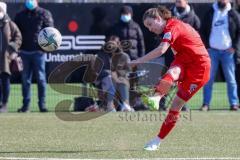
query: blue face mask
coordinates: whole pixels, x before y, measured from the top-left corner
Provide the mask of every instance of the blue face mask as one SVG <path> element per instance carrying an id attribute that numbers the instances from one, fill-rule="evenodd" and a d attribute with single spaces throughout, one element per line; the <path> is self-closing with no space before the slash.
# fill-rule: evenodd
<path id="1" fill-rule="evenodd" d="M 36 8 L 37 6 L 36 2 L 33 0 L 27 0 L 25 3 L 26 8 L 30 10 L 32 10 Z"/>
<path id="2" fill-rule="evenodd" d="M 131 20 L 131 16 L 129 15 L 121 15 L 121 18 L 120 19 L 124 22 L 126 23 L 130 21 Z"/>

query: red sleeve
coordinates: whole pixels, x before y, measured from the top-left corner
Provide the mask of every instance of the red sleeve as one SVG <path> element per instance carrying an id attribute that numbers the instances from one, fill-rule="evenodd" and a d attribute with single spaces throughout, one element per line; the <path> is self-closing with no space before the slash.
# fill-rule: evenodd
<path id="1" fill-rule="evenodd" d="M 179 31 L 177 31 L 175 26 L 171 25 L 173 26 L 167 26 L 164 30 L 164 34 L 162 40 L 162 42 L 168 42 L 169 44 L 173 44 L 175 40 L 176 40 L 179 35 Z"/>

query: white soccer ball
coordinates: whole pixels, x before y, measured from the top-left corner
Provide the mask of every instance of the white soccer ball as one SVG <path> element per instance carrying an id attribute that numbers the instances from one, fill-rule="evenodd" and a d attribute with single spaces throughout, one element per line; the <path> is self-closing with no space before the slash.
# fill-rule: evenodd
<path id="1" fill-rule="evenodd" d="M 49 52 L 57 50 L 60 46 L 62 41 L 62 37 L 61 34 L 56 28 L 52 27 L 47 27 L 45 28 L 44 28 L 39 32 L 38 37 L 38 43 L 41 48 L 45 51 Z"/>

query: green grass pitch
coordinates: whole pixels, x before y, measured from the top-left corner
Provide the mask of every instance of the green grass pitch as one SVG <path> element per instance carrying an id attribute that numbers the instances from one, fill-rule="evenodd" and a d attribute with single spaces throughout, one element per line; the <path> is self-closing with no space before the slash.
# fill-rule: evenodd
<path id="1" fill-rule="evenodd" d="M 68 122 L 58 119 L 53 112 L 49 113 L 29 113 L 25 114 L 11 113 L 0 115 L 0 129 L 1 133 L 0 140 L 0 157 L 36 157 L 41 158 L 45 157 L 52 158 L 107 158 L 111 159 L 116 158 L 156 158 L 177 157 L 181 158 L 212 157 L 218 158 L 223 157 L 240 157 L 239 147 L 240 137 L 240 116 L 238 112 L 222 111 L 201 112 L 197 111 L 193 111 L 190 113 L 183 113 L 182 116 L 175 129 L 165 140 L 161 145 L 159 151 L 153 152 L 144 151 L 143 146 L 147 141 L 157 134 L 162 120 L 161 116 L 164 117 L 165 113 L 153 112 L 117 113 L 110 113 L 98 118 L 87 121 L 76 121 Z"/>
<path id="2" fill-rule="evenodd" d="M 0 114 L 0 158 L 5 157 L 15 158 L 19 157 L 34 158 L 57 158 L 66 158 L 70 159 L 79 158 L 107 158 L 111 159 L 122 158 L 180 158 L 214 158 L 218 159 L 226 157 L 235 159 L 240 156 L 239 147 L 240 149 L 240 113 L 228 111 L 229 106 L 227 99 L 225 83 L 215 83 L 212 104 L 212 109 L 226 109 L 224 110 L 215 110 L 208 112 L 201 112 L 196 110 L 202 105 L 202 90 L 187 104 L 193 110 L 190 112 L 183 112 L 180 120 L 175 129 L 165 140 L 161 145 L 159 151 L 153 152 L 148 152 L 143 150 L 144 144 L 158 133 L 159 128 L 167 112 L 159 112 L 109 113 L 98 118 L 87 121 L 64 121 L 58 118 L 54 112 L 45 113 L 39 113 L 37 105 L 37 91 L 35 84 L 32 88 L 32 98 L 31 113 L 16 113 L 17 108 L 21 106 L 22 97 L 20 85 L 12 85 L 11 96 L 9 102 L 9 113 L 4 114 Z M 54 108 L 59 101 L 69 99 L 71 100 L 78 95 L 67 95 L 53 91 L 48 85 L 47 96 L 47 105 L 49 110 L 54 111 Z M 77 115 L 81 116 L 82 112 Z"/>
<path id="3" fill-rule="evenodd" d="M 229 109 L 229 106 L 226 91 L 226 83 L 215 83 L 213 89 L 213 97 L 211 105 L 211 109 Z M 79 91 L 79 95 L 78 95 L 65 94 L 54 91 L 48 84 L 46 100 L 47 106 L 50 111 L 54 111 L 55 107 L 60 101 L 68 99 L 73 101 L 74 97 L 80 96 L 81 92 L 80 88 Z M 21 85 L 11 85 L 11 92 L 9 102 L 9 111 L 12 112 L 16 112 L 18 107 L 19 108 L 22 104 L 22 100 Z M 188 106 L 192 109 L 198 109 L 202 104 L 202 90 L 201 90 L 188 102 Z M 38 111 L 37 87 L 36 85 L 32 85 L 31 93 L 32 97 L 31 102 L 31 111 L 36 112 L 34 111 Z M 71 84 L 69 85 L 76 86 L 76 91 L 74 92 L 78 92 L 78 87 L 80 87 L 80 84 Z M 60 83 L 59 88 L 63 87 Z"/>

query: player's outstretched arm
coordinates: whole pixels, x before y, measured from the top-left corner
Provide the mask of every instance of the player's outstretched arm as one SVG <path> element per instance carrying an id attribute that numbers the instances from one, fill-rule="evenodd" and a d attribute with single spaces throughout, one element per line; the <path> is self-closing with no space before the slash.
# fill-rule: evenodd
<path id="1" fill-rule="evenodd" d="M 134 66 L 138 63 L 144 63 L 148 61 L 156 58 L 162 55 L 166 52 L 170 45 L 168 42 L 161 42 L 159 46 L 153 50 L 149 52 L 149 53 L 142 57 L 136 60 L 131 61 L 130 65 L 133 66 Z"/>

